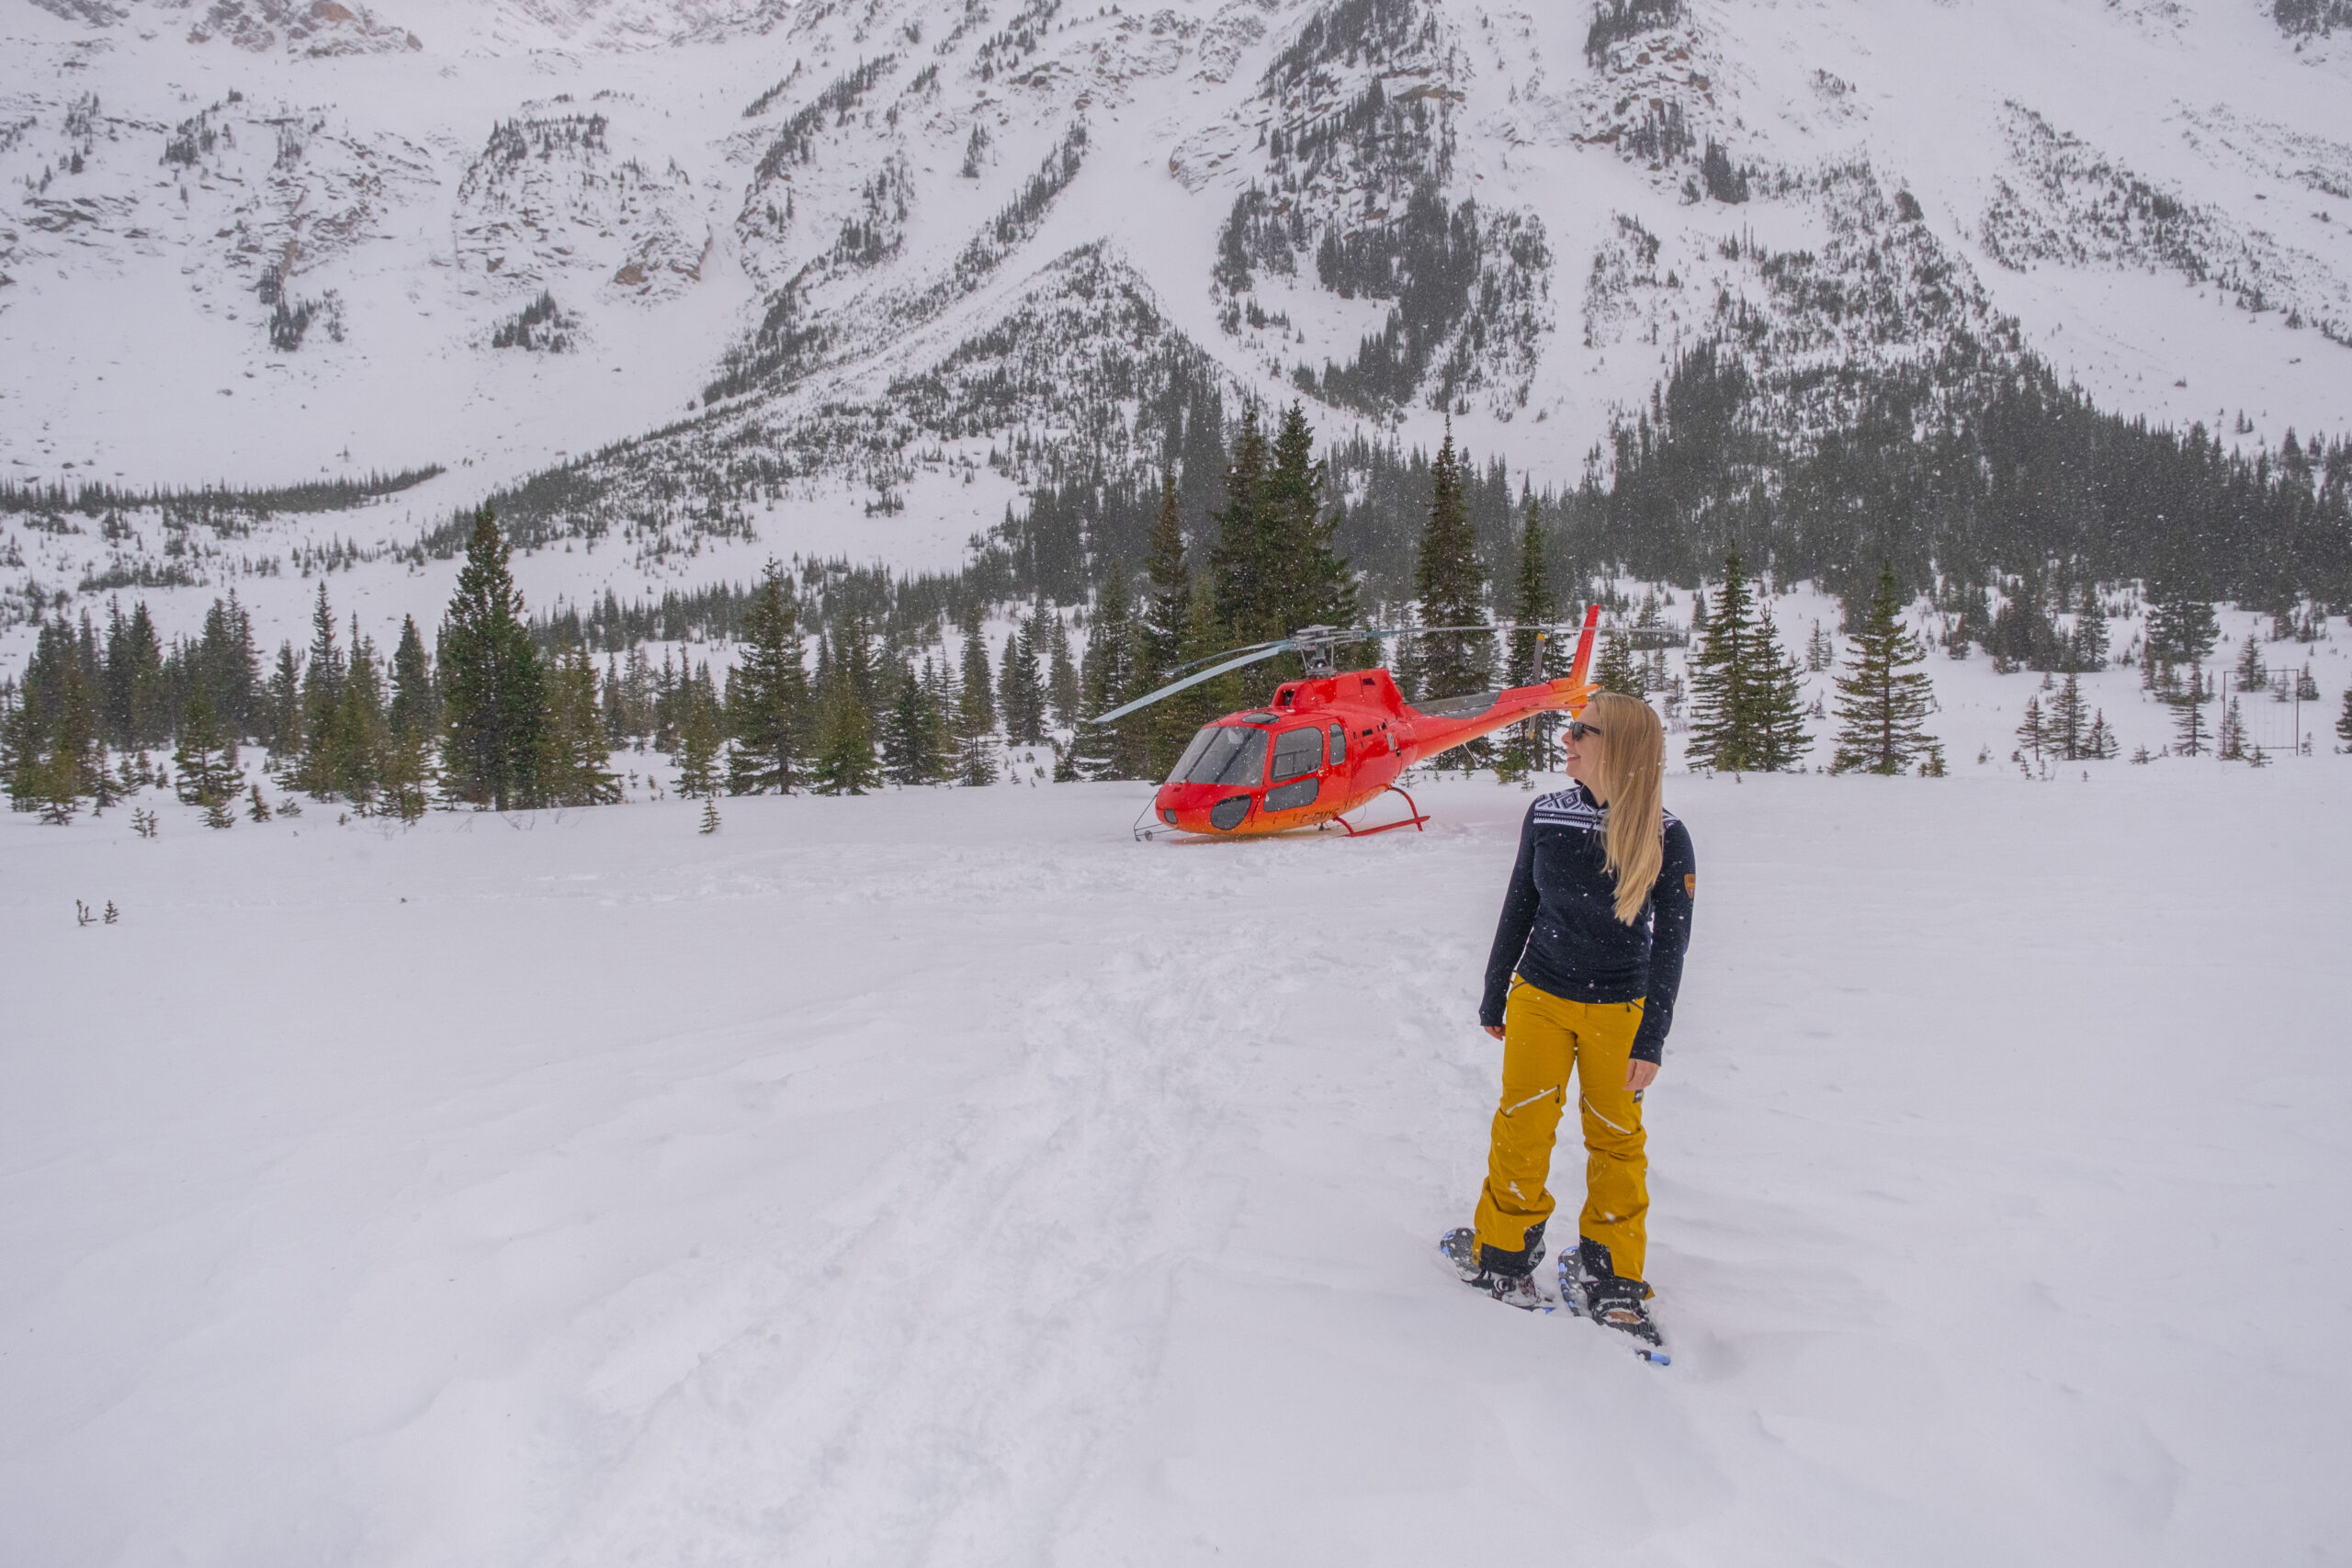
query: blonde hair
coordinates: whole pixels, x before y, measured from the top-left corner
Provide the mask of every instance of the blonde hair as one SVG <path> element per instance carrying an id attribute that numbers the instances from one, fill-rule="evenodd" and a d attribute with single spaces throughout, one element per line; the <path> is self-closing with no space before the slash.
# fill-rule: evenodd
<path id="1" fill-rule="evenodd" d="M 1605 865 L 1616 880 L 1614 912 L 1622 924 L 1635 924 L 1650 897 L 1662 865 L 1662 781 L 1664 762 L 1664 732 L 1659 718 L 1647 703 L 1630 695 L 1603 692 L 1595 694 L 1580 716 L 1597 729 L 1600 742 L 1598 774 L 1608 809 Z"/>

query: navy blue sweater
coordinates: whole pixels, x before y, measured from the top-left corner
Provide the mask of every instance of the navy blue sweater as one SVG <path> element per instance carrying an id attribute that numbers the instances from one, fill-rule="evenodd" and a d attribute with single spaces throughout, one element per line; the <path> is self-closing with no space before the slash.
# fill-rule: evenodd
<path id="1" fill-rule="evenodd" d="M 1480 1020 L 1487 1026 L 1501 1026 L 1512 974 L 1555 996 L 1583 1002 L 1647 1001 L 1632 1052 L 1634 1059 L 1657 1063 L 1671 1021 L 1689 937 L 1695 886 L 1695 856 L 1688 830 L 1671 813 L 1664 814 L 1663 863 L 1645 908 L 1631 926 L 1616 919 L 1614 878 L 1605 869 L 1607 810 L 1580 784 L 1534 801 L 1528 813 L 1487 968 Z"/>

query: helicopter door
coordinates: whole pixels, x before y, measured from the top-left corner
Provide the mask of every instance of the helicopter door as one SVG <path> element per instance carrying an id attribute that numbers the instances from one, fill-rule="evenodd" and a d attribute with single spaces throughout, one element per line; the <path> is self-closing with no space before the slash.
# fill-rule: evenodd
<path id="1" fill-rule="evenodd" d="M 1265 810 L 1277 811 L 1295 809 L 1312 804 L 1318 795 L 1320 781 L 1317 774 L 1323 762 L 1324 735 L 1319 727 L 1290 730 L 1276 738 L 1269 780 L 1271 786 L 1265 798 Z"/>

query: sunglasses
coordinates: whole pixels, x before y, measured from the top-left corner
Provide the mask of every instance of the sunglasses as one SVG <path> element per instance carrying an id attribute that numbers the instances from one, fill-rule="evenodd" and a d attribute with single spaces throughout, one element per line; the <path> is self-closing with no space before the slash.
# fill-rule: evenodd
<path id="1" fill-rule="evenodd" d="M 1566 728 L 1567 736 L 1573 740 L 1580 741 L 1590 736 L 1599 736 L 1603 733 L 1598 727 L 1580 720 L 1571 720 Z"/>

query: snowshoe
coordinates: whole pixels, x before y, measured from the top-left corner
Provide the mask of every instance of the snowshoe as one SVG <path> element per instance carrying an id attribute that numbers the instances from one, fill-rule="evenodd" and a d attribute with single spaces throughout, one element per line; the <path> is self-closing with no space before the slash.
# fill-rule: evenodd
<path id="1" fill-rule="evenodd" d="M 1542 1297 L 1534 1282 L 1533 1264 L 1541 1258 L 1540 1227 L 1527 1254 L 1532 1258 L 1527 1269 L 1516 1271 L 1491 1267 L 1486 1255 L 1494 1249 L 1481 1247 L 1474 1229 L 1463 1227 L 1447 1232 L 1441 1239 L 1440 1249 L 1464 1283 L 1483 1291 L 1503 1303 L 1526 1311 L 1550 1311 L 1552 1304 Z"/>
<path id="2" fill-rule="evenodd" d="M 1561 1299 L 1571 1313 L 1624 1334 L 1635 1341 L 1635 1352 L 1645 1359 L 1662 1366 L 1671 1362 L 1646 1303 L 1652 1292 L 1645 1281 L 1616 1276 L 1607 1247 L 1581 1237 L 1577 1247 L 1562 1251 L 1558 1262 Z"/>

